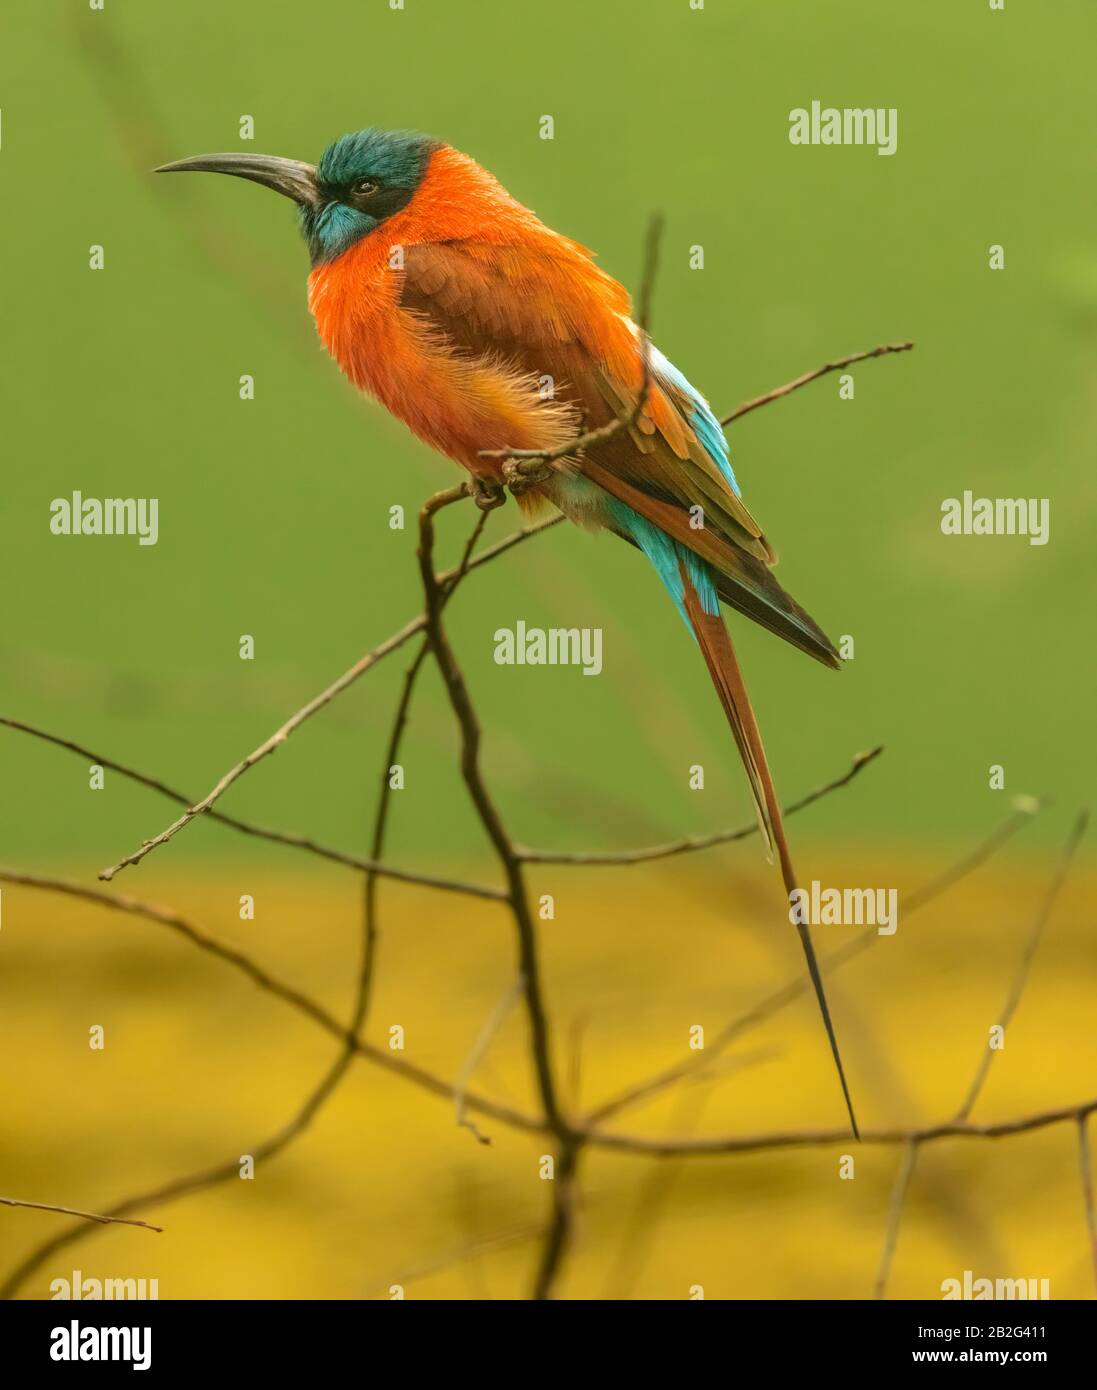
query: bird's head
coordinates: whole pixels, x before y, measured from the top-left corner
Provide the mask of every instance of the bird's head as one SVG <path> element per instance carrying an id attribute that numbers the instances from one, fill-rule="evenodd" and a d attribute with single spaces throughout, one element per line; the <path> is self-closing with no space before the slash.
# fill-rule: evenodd
<path id="1" fill-rule="evenodd" d="M 161 166 L 156 172 L 206 171 L 231 175 L 257 182 L 292 199 L 298 205 L 301 228 L 314 266 L 334 259 L 409 203 L 424 177 L 430 157 L 440 142 L 417 133 L 369 128 L 342 137 L 327 148 L 316 166 L 292 159 L 244 153 L 220 153 L 197 156 Z"/>

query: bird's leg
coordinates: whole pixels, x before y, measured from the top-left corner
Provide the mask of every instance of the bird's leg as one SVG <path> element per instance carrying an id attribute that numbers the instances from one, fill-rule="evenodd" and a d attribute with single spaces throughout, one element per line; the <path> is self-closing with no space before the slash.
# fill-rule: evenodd
<path id="1" fill-rule="evenodd" d="M 506 492 L 503 485 L 491 478 L 473 475 L 468 483 L 470 495 L 477 508 L 486 513 L 505 504 L 506 500 Z"/>
<path id="2" fill-rule="evenodd" d="M 547 480 L 552 474 L 553 470 L 551 466 L 543 461 L 507 459 L 501 464 L 505 483 L 513 496 L 518 497 L 534 486 Z"/>

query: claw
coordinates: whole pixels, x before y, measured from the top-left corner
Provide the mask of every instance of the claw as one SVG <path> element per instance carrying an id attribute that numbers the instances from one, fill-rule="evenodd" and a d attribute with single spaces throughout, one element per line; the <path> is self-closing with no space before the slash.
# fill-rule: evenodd
<path id="1" fill-rule="evenodd" d="M 491 479 L 479 477 L 473 477 L 469 484 L 470 494 L 475 505 L 483 512 L 488 512 L 506 504 L 506 492 L 503 486 Z"/>
<path id="2" fill-rule="evenodd" d="M 506 485 L 514 496 L 518 497 L 532 487 L 547 480 L 554 472 L 549 464 L 541 464 L 534 469 L 514 459 L 510 459 L 503 462 L 502 471 Z"/>

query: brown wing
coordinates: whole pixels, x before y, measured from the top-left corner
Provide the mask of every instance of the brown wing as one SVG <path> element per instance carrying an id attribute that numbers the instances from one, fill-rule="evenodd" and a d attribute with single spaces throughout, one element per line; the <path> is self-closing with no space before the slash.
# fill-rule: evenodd
<path id="1" fill-rule="evenodd" d="M 568 255 L 535 254 L 530 248 L 444 241 L 407 247 L 401 306 L 427 319 L 459 352 L 490 357 L 552 381 L 554 399 L 576 406 L 583 430 L 596 428 L 633 411 L 638 394 L 641 349 L 627 314 L 626 292 L 599 271 L 593 284 Z M 830 666 L 839 664 L 831 641 L 768 573 L 776 555 L 758 526 L 688 422 L 691 403 L 674 381 L 656 371 L 652 375 L 646 407 L 635 425 L 593 448 L 576 463 L 585 476 L 702 557 L 713 567 L 719 595 L 734 607 Z M 604 345 L 611 330 L 630 352 L 633 382 L 626 386 L 614 372 Z M 607 308 L 607 283 L 619 293 Z M 703 528 L 690 523 L 701 508 Z"/>

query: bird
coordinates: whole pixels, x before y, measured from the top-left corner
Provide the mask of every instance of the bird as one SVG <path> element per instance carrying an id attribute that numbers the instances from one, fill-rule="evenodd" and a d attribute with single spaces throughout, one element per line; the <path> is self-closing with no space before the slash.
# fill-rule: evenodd
<path id="1" fill-rule="evenodd" d="M 464 467 L 475 504 L 488 511 L 513 495 L 525 513 L 550 505 L 585 530 L 610 532 L 642 552 L 658 575 L 698 646 L 743 763 L 762 834 L 792 902 L 798 883 L 761 734 L 720 605 L 736 610 L 832 670 L 842 664 L 832 640 L 772 576 L 776 553 L 744 501 L 721 426 L 704 397 L 632 320 L 630 295 L 585 246 L 549 227 L 475 160 L 444 141 L 413 131 L 368 128 L 341 136 L 325 149 L 318 163 L 244 152 L 206 154 L 166 163 L 155 172 L 210 172 L 253 181 L 292 200 L 309 254 L 308 304 L 321 340 L 346 377 L 409 427 L 424 443 Z M 813 944 L 803 914 L 792 910 L 854 1136 L 860 1133 Z"/>

